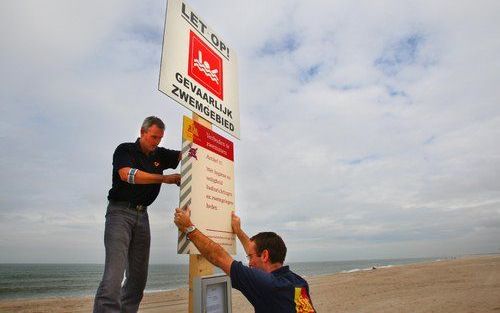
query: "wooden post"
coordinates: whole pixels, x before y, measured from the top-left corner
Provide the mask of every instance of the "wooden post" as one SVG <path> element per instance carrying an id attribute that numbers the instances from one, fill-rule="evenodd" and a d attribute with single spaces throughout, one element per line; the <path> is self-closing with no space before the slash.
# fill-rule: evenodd
<path id="1" fill-rule="evenodd" d="M 203 256 L 199 255 L 190 254 L 189 257 L 189 307 L 188 312 L 193 313 L 193 283 L 194 277 L 209 275 L 212 275 L 214 272 L 214 266 L 206 260 Z M 211 123 L 200 117 L 200 116 L 193 112 L 192 115 L 193 120 L 202 125 L 210 129 L 212 129 Z"/>

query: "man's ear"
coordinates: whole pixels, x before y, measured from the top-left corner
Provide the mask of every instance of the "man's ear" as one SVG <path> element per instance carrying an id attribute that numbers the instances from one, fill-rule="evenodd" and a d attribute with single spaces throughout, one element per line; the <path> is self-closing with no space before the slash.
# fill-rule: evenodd
<path id="1" fill-rule="evenodd" d="M 269 261 L 270 263 L 269 252 L 267 249 L 264 249 L 261 254 L 262 260 L 265 262 Z"/>

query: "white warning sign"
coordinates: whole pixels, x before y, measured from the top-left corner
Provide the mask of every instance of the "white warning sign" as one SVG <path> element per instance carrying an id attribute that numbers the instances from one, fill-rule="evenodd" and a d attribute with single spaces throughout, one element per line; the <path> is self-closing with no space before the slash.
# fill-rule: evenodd
<path id="1" fill-rule="evenodd" d="M 237 59 L 235 51 L 231 49 L 223 39 L 211 29 L 201 17 L 197 14 L 182 0 L 168 0 L 159 83 L 159 90 L 185 107 L 237 138 L 240 138 L 237 66 Z"/>

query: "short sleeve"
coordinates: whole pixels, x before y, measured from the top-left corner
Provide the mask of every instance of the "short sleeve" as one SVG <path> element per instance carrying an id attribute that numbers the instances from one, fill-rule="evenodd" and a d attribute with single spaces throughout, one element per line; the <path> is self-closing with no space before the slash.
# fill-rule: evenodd
<path id="1" fill-rule="evenodd" d="M 179 163 L 179 157 L 180 151 L 162 148 L 159 150 L 160 154 L 161 162 L 164 166 L 163 165 L 163 169 L 169 169 L 167 168 L 173 169 L 177 168 L 177 167 Z"/>
<path id="2" fill-rule="evenodd" d="M 113 155 L 113 168 L 116 172 L 117 171 L 122 168 L 127 167 L 133 167 L 133 161 L 132 156 L 129 149 L 126 144 L 120 144 L 116 149 Z"/>
<path id="3" fill-rule="evenodd" d="M 252 303 L 254 303 L 263 297 L 261 295 L 268 293 L 273 285 L 273 281 L 272 274 L 263 271 L 259 269 L 255 269 L 244 265 L 238 261 L 233 261 L 230 271 L 231 283 L 234 288 L 241 291 Z"/>

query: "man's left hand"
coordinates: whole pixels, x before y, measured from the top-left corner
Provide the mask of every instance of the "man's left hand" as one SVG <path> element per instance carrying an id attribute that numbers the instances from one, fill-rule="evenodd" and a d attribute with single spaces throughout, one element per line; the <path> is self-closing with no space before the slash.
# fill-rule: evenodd
<path id="1" fill-rule="evenodd" d="M 181 177 L 180 174 L 171 174 L 169 175 L 163 175 L 163 183 L 170 184 L 175 184 L 178 186 L 180 186 Z"/>

